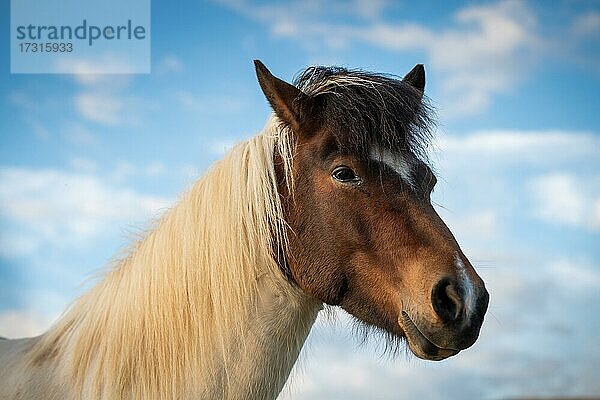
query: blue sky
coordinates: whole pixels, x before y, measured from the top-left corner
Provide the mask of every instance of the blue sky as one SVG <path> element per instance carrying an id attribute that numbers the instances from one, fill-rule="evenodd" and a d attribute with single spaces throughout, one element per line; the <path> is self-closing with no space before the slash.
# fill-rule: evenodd
<path id="1" fill-rule="evenodd" d="M 195 179 L 234 143 L 257 133 L 270 112 L 255 80 L 252 59 L 259 58 L 277 75 L 289 81 L 308 64 L 332 64 L 402 75 L 418 63 L 425 63 L 428 79 L 426 92 L 437 109 L 438 131 L 431 157 L 440 180 L 433 199 L 492 293 L 490 309 L 479 341 L 470 349 L 440 364 L 405 357 L 393 361 L 379 356 L 376 340 L 360 347 L 341 313 L 335 323 L 319 320 L 310 337 L 298 369 L 281 398 L 323 399 L 336 398 L 503 398 L 521 396 L 591 395 L 600 393 L 600 350 L 598 346 L 600 283 L 600 2 L 396 2 L 381 0 L 280 2 L 231 0 L 186 2 L 152 2 L 152 74 L 143 75 L 94 75 L 85 73 L 91 67 L 82 62 L 79 75 L 10 75 L 9 36 L 0 36 L 0 334 L 8 336 L 33 335 L 44 331 L 74 297 L 90 284 L 85 280 L 106 265 Z M 9 26 L 9 1 L 0 3 L 0 13 L 5 33 Z"/>

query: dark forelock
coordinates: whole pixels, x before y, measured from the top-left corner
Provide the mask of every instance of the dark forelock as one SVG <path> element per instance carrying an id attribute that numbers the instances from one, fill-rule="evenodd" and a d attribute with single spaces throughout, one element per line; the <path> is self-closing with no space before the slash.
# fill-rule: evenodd
<path id="1" fill-rule="evenodd" d="M 374 146 L 395 151 L 409 152 L 422 159 L 426 158 L 427 148 L 431 139 L 433 122 L 431 117 L 432 111 L 426 100 L 416 88 L 396 77 L 392 76 L 342 68 L 317 66 L 308 68 L 300 74 L 293 83 L 307 95 L 323 97 L 324 103 L 324 120 L 335 136 L 338 144 L 349 151 L 367 156 Z"/>

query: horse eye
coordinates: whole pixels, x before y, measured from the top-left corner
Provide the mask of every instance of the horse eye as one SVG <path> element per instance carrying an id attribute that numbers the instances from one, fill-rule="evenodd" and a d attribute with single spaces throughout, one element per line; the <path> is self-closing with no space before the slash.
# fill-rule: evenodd
<path id="1" fill-rule="evenodd" d="M 336 180 L 340 182 L 345 183 L 357 182 L 360 180 L 353 170 L 351 168 L 344 166 L 336 167 L 332 173 L 332 177 Z"/>

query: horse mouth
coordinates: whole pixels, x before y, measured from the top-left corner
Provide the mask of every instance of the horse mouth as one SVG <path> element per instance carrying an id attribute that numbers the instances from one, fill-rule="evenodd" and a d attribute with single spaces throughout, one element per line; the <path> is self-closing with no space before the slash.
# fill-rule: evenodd
<path id="1" fill-rule="evenodd" d="M 434 361 L 439 361 L 457 354 L 461 350 L 442 348 L 431 342 L 419 329 L 406 312 L 403 310 L 401 315 L 398 319 L 398 323 L 404 332 L 410 349 L 413 354 L 419 358 Z"/>

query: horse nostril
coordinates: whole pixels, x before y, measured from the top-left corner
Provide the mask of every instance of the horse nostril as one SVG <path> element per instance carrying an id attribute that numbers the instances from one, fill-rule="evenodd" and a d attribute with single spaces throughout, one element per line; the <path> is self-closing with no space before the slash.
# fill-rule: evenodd
<path id="1" fill-rule="evenodd" d="M 463 301 L 457 289 L 457 285 L 448 278 L 444 278 L 435 285 L 432 291 L 432 304 L 435 311 L 444 323 L 455 322 L 461 318 L 463 306 Z"/>

